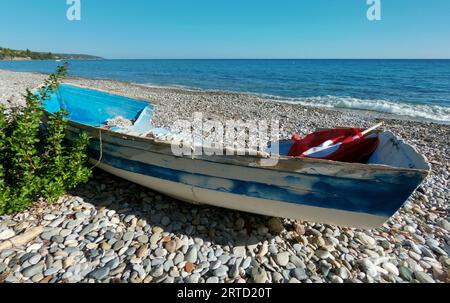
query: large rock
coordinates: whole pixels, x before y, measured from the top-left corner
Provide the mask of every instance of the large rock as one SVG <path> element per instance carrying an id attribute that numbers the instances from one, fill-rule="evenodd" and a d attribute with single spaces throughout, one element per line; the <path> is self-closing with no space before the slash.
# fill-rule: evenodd
<path id="1" fill-rule="evenodd" d="M 24 245 L 30 242 L 39 236 L 43 232 L 44 228 L 45 227 L 39 226 L 38 227 L 34 227 L 29 230 L 23 234 L 9 239 L 1 243 L 0 244 L 0 251 L 3 250 Z"/>
<path id="2" fill-rule="evenodd" d="M 0 241 L 8 240 L 9 239 L 13 237 L 14 235 L 15 237 L 15 233 L 14 231 L 10 229 L 7 229 L 0 232 Z"/>
<path id="3" fill-rule="evenodd" d="M 280 218 L 273 218 L 268 221 L 268 225 L 269 229 L 272 234 L 278 234 L 282 232 L 285 229 L 283 224 Z"/>
<path id="4" fill-rule="evenodd" d="M 275 261 L 279 266 L 284 267 L 289 263 L 289 253 L 287 252 L 282 252 L 275 255 L 274 259 Z"/>
<path id="5" fill-rule="evenodd" d="M 258 266 L 256 267 L 254 267 L 251 272 L 252 280 L 253 278 L 254 283 L 265 283 L 268 281 L 268 277 L 266 271 L 262 268 Z"/>

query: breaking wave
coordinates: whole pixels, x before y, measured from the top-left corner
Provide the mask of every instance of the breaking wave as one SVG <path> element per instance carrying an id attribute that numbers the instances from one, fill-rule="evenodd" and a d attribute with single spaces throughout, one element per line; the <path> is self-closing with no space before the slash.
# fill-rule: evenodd
<path id="1" fill-rule="evenodd" d="M 264 95 L 264 97 L 270 98 L 278 101 L 299 104 L 306 106 L 334 108 L 365 110 L 392 114 L 402 116 L 406 116 L 439 122 L 450 123 L 450 107 L 434 105 L 415 104 L 400 102 L 395 102 L 384 100 L 361 99 L 349 97 L 328 96 L 316 97 L 294 98 L 286 98 Z"/>
<path id="2" fill-rule="evenodd" d="M 206 89 L 183 85 L 160 85 L 148 83 L 144 84 L 140 83 L 134 83 L 142 86 L 158 88 L 176 88 L 191 91 L 222 92 L 254 95 L 274 101 L 301 105 L 311 107 L 338 108 L 345 109 L 364 110 L 410 117 L 414 118 L 423 119 L 435 122 L 450 124 L 450 107 L 427 104 L 415 104 L 404 102 L 398 102 L 376 99 L 362 99 L 350 97 L 336 96 L 300 97 L 295 98 L 289 97 L 284 97 L 261 93 L 214 89 Z"/>

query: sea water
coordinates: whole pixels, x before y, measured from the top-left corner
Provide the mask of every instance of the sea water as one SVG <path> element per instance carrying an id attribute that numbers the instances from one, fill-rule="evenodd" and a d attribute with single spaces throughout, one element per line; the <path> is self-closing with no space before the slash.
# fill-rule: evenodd
<path id="1" fill-rule="evenodd" d="M 441 122 L 450 122 L 450 60 L 312 60 L 284 59 L 282 60 L 85 60 L 70 60 L 69 74 L 73 76 L 118 80 L 147 85 L 166 86 L 175 86 L 193 89 L 230 91 L 252 93 L 271 98 L 275 101 L 294 102 L 305 105 L 327 107 L 360 109 L 397 114 Z M 0 69 L 51 73 L 60 62 L 50 61 L 0 61 Z"/>

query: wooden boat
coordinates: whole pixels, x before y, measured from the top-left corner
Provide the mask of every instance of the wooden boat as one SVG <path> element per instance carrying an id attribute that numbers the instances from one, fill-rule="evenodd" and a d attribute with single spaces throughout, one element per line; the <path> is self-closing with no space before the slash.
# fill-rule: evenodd
<path id="1" fill-rule="evenodd" d="M 92 137 L 89 150 L 92 163 L 97 163 L 102 170 L 175 198 L 192 203 L 207 204 L 220 207 L 269 216 L 290 218 L 356 228 L 374 228 L 380 226 L 397 212 L 429 173 L 430 169 L 426 159 L 413 148 L 387 131 L 377 133 L 381 142 L 367 164 L 355 164 L 312 159 L 299 159 L 286 156 L 290 141 L 280 141 L 279 155 L 271 155 L 278 158 L 278 164 L 272 167 L 261 166 L 262 157 L 253 156 L 197 156 L 193 157 L 175 156 L 172 152 L 170 142 L 140 135 L 150 128 L 154 107 L 148 102 L 71 85 L 61 85 L 57 93 L 45 103 L 46 112 L 57 112 L 61 107 L 69 111 L 68 139 L 72 140 L 77 133 L 86 132 Z M 100 127 L 105 121 L 119 115 L 134 120 L 134 132 L 126 133 Z"/>

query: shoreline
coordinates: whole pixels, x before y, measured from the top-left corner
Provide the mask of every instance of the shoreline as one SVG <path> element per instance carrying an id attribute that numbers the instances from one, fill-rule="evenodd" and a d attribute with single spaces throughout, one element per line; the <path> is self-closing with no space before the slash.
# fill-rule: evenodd
<path id="1" fill-rule="evenodd" d="M 293 98 L 277 96 L 273 96 L 261 93 L 232 91 L 215 89 L 205 89 L 174 84 L 170 85 L 148 84 L 103 78 L 95 78 L 75 77 L 69 76 L 64 82 L 76 81 L 77 82 L 99 81 L 120 83 L 122 85 L 126 85 L 158 90 L 183 94 L 184 93 L 193 93 L 209 95 L 213 94 L 236 96 L 241 96 L 245 99 L 249 98 L 260 102 L 272 104 L 273 103 L 290 105 L 301 108 L 324 111 L 341 112 L 364 116 L 369 118 L 378 119 L 383 119 L 407 121 L 430 124 L 445 125 L 450 125 L 450 121 L 437 120 L 421 117 L 417 117 L 406 115 L 366 109 L 327 106 L 323 104 L 319 105 L 306 104 L 302 101 L 288 99 L 299 99 L 301 98 Z M 38 72 L 21 72 L 5 69 L 0 69 L 0 71 L 21 74 L 29 74 L 46 77 L 49 74 Z M 302 97 L 301 99 L 312 100 L 321 97 Z"/>
<path id="2" fill-rule="evenodd" d="M 385 127 L 412 145 L 429 160 L 432 168 L 431 174 L 398 212 L 380 228 L 369 230 L 354 229 L 315 223 L 267 217 L 214 207 L 193 205 L 173 199 L 97 170 L 92 180 L 69 193 L 54 205 L 38 204 L 33 208 L 15 215 L 0 217 L 0 245 L 23 235 L 35 226 L 41 231 L 30 242 L 0 251 L 0 282 L 87 282 L 178 283 L 232 282 L 281 283 L 361 283 L 401 283 L 405 282 L 440 283 L 450 282 L 450 219 L 448 213 L 450 174 L 450 125 L 397 119 L 384 117 Z M 175 119 L 191 118 L 193 112 L 202 111 L 205 117 L 224 119 L 267 119 L 279 116 L 282 136 L 289 138 L 294 132 L 303 135 L 321 127 L 354 126 L 365 128 L 376 124 L 381 118 L 371 112 L 325 109 L 268 101 L 257 96 L 238 93 L 191 91 L 173 88 L 152 88 L 118 81 L 75 78 L 69 78 L 65 82 L 153 102 L 156 109 L 154 122 L 157 127 L 170 127 Z M 0 101 L 9 100 L 11 104 L 19 104 L 25 88 L 34 88 L 44 80 L 45 74 L 0 71 Z"/>

